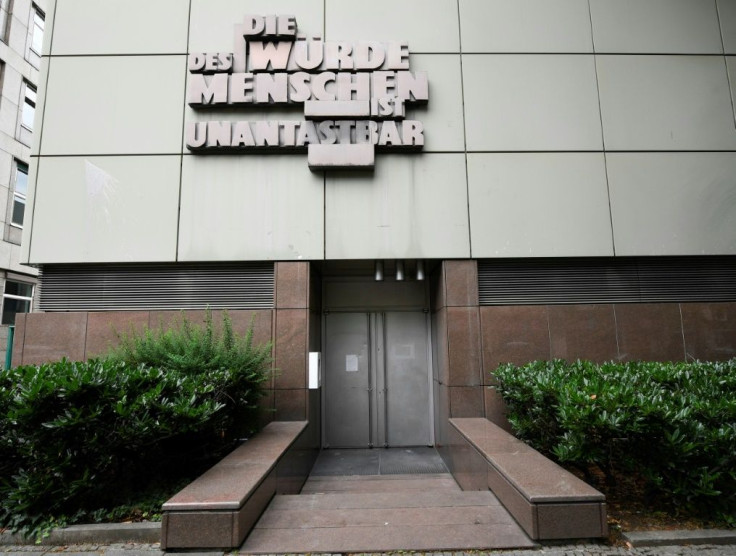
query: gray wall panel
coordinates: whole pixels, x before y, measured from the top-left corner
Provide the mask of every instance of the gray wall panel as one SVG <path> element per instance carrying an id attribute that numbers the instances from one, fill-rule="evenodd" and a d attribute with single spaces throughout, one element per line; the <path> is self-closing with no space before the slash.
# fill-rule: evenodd
<path id="1" fill-rule="evenodd" d="M 419 258 L 466 257 L 470 255 L 468 229 L 465 159 L 463 154 L 418 154 L 412 155 L 380 154 L 374 172 L 340 172 L 328 173 L 326 181 L 326 259 L 393 258 Z"/>
<path id="2" fill-rule="evenodd" d="M 533 53 L 592 53 L 593 49 L 589 9 L 587 0 L 558 0 L 553 2 L 548 0 L 459 0 L 463 52 L 499 53 L 503 52 L 514 53 L 528 52 Z"/>
<path id="3" fill-rule="evenodd" d="M 736 0 L 717 0 L 717 6 L 725 54 L 736 54 Z"/>
<path id="4" fill-rule="evenodd" d="M 736 153 L 608 153 L 607 159 L 616 254 L 621 256 L 736 254 Z"/>
<path id="5" fill-rule="evenodd" d="M 725 58 L 730 88 L 731 100 L 732 106 L 736 106 L 736 56 L 726 56 Z M 733 113 L 734 119 L 736 126 L 736 113 Z"/>
<path id="6" fill-rule="evenodd" d="M 168 154 L 181 152 L 186 56 L 128 56 L 54 57 L 51 63 L 44 115 L 44 131 L 40 149 L 42 155 L 93 154 Z"/>
<path id="7" fill-rule="evenodd" d="M 117 156 L 113 157 L 43 157 L 39 164 L 30 255 L 31 263 L 175 261 L 176 257 L 176 234 L 178 211 L 180 156 L 160 156 L 138 157 Z"/>
<path id="8" fill-rule="evenodd" d="M 597 56 L 597 64 L 605 147 L 612 150 L 736 150 L 736 132 L 725 63 L 722 56 Z"/>
<path id="9" fill-rule="evenodd" d="M 201 156 L 185 155 L 182 168 L 182 187 L 178 255 L 181 261 L 234 260 L 303 260 L 323 258 L 324 183 L 322 173 L 310 172 L 304 154 L 239 155 L 217 155 Z"/>
<path id="10" fill-rule="evenodd" d="M 718 23 L 718 16 L 714 0 L 590 0 L 590 5 L 594 44 L 596 53 L 671 53 L 694 54 L 718 54 L 723 52 Z"/>
<path id="11" fill-rule="evenodd" d="M 57 0 L 56 27 L 51 55 L 103 54 L 186 54 L 189 14 L 189 3 L 178 0 L 104 0 L 104 10 L 98 0 Z"/>
<path id="12" fill-rule="evenodd" d="M 473 257 L 493 257 L 612 256 L 613 252 L 604 159 L 601 153 L 573 153 L 527 154 L 514 153 L 510 154 L 468 154 L 468 171 Z"/>
<path id="13" fill-rule="evenodd" d="M 600 150 L 602 146 L 595 68 L 593 55 L 463 55 L 463 69 L 467 146 L 469 151 L 529 151 Z"/>
<path id="14" fill-rule="evenodd" d="M 330 40 L 348 40 L 407 41 L 410 52 L 425 53 L 439 52 L 452 53 L 459 53 L 459 29 L 457 0 L 403 0 L 399 2 L 392 0 L 325 0 L 326 14 L 325 39 Z"/>
<path id="15" fill-rule="evenodd" d="M 52 43 L 52 34 L 51 30 L 55 27 L 55 17 L 57 0 L 45 0 L 45 29 L 49 31 L 44 33 L 44 37 L 42 51 L 42 56 L 46 56 L 50 54 Z"/>

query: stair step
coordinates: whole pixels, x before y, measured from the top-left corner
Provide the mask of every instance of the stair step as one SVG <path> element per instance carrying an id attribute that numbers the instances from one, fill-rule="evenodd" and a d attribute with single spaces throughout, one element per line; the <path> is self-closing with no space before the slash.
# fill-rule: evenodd
<path id="1" fill-rule="evenodd" d="M 277 495 L 272 501 L 268 509 L 283 510 L 326 510 L 337 509 L 341 510 L 375 508 L 379 509 L 402 508 L 451 508 L 469 506 L 500 506 L 498 499 L 489 491 L 464 491 L 451 492 L 422 491 L 418 492 L 338 493 L 287 495 Z"/>
<path id="2" fill-rule="evenodd" d="M 281 529 L 277 531 L 255 528 L 241 548 L 241 553 L 254 554 L 306 553 L 338 553 L 383 552 L 404 550 L 433 551 L 484 550 L 513 548 L 530 548 L 536 546 L 514 522 L 507 525 L 496 524 L 491 527 L 487 525 L 440 525 L 393 527 L 389 526 L 293 529 Z"/>
<path id="3" fill-rule="evenodd" d="M 459 525 L 504 523 L 508 521 L 507 513 L 501 506 L 457 505 L 458 504 L 431 507 L 423 506 L 415 506 L 387 507 L 387 503 L 376 507 L 365 500 L 362 504 L 358 501 L 347 512 L 345 507 L 319 509 L 302 507 L 283 509 L 272 508 L 265 514 L 257 527 L 268 529 L 278 529 L 324 527 L 391 526 Z"/>
<path id="4" fill-rule="evenodd" d="M 310 477 L 302 489 L 303 494 L 322 492 L 386 492 L 419 491 L 429 490 L 434 491 L 461 491 L 450 474 L 423 474 L 419 475 L 338 476 L 330 476 Z"/>
<path id="5" fill-rule="evenodd" d="M 411 491 L 352 493 L 341 492 L 276 496 L 241 548 L 243 553 L 346 552 L 409 550 L 459 550 L 528 547 L 535 546 L 490 492 L 464 492 L 459 491 Z M 359 481 L 366 484 L 374 481 Z"/>

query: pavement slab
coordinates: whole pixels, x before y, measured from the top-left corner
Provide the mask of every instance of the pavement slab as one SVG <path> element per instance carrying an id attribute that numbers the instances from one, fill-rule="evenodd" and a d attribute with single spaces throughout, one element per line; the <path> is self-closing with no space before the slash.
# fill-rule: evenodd
<path id="1" fill-rule="evenodd" d="M 543 545 L 535 548 L 491 550 L 457 551 L 367 552 L 347 554 L 370 556 L 732 556 L 736 555 L 736 544 L 724 545 L 693 545 L 631 548 L 613 547 L 602 544 L 584 544 L 547 546 Z M 103 556 L 161 556 L 178 554 L 174 552 L 162 552 L 156 545 L 138 544 L 129 544 L 122 548 L 118 545 L 100 545 L 94 553 Z M 61 553 L 66 555 L 79 553 L 79 547 L 70 546 L 46 547 L 19 545 L 21 546 L 0 546 L 0 555 L 5 556 L 53 555 Z M 247 554 L 237 550 L 229 552 L 196 552 L 180 553 L 189 556 L 200 554 L 208 556 Z M 315 553 L 295 552 L 292 556 L 343 556 L 345 553 Z"/>

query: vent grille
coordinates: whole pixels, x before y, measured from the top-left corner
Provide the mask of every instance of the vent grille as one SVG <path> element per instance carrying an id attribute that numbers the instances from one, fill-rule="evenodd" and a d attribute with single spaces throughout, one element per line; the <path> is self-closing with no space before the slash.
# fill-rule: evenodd
<path id="1" fill-rule="evenodd" d="M 479 284 L 479 300 L 482 305 L 609 303 L 664 302 L 705 302 L 736 301 L 736 257 L 713 257 L 614 258 L 598 259 L 581 258 L 559 259 L 503 259 L 483 260 L 478 262 Z"/>
<path id="2" fill-rule="evenodd" d="M 272 308 L 274 293 L 274 263 L 185 264 L 45 265 L 40 274 L 41 283 L 39 308 L 43 311 L 167 310 L 214 308 L 243 309 Z"/>

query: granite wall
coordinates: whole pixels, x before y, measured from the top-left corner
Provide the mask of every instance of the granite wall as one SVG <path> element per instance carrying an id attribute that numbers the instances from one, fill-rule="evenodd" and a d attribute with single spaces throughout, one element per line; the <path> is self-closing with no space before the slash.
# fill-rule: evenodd
<path id="1" fill-rule="evenodd" d="M 587 359 L 595 361 L 656 360 L 660 361 L 711 360 L 726 360 L 736 356 L 736 303 L 674 303 L 478 306 L 477 263 L 471 260 L 443 261 L 432 274 L 432 312 L 436 345 L 435 382 L 438 417 L 436 425 L 440 445 L 447 437 L 447 417 L 484 417 L 508 429 L 503 402 L 494 389 L 493 370 L 501 363 L 509 362 L 519 364 L 540 359 Z"/>

